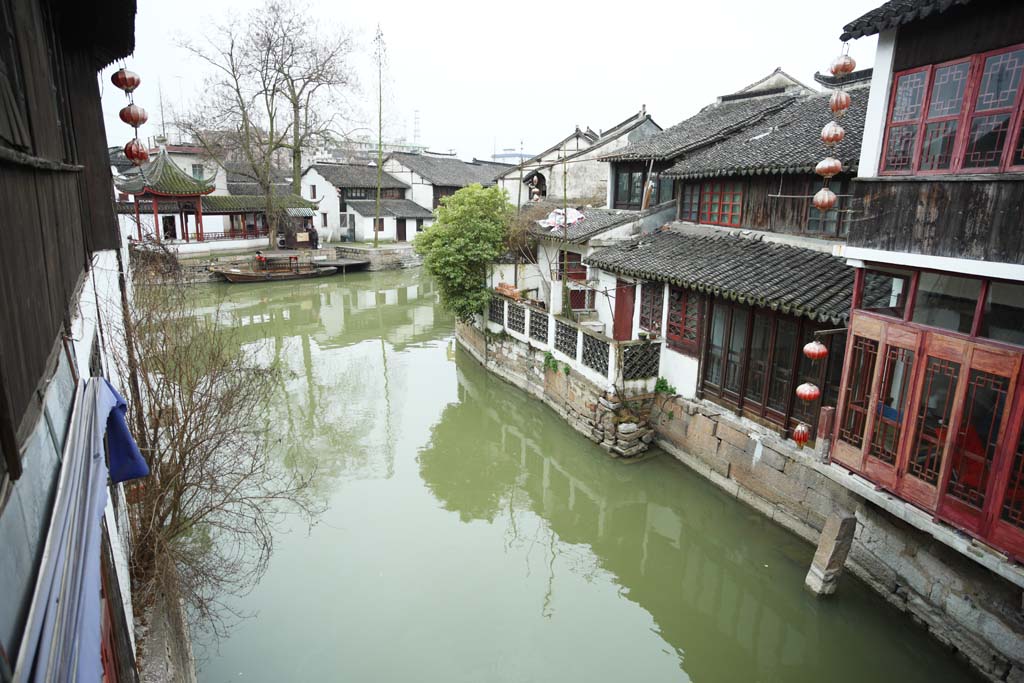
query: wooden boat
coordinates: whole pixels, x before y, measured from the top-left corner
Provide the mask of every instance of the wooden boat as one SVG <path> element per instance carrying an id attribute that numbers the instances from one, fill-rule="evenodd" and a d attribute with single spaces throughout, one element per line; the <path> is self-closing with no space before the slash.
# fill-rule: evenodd
<path id="1" fill-rule="evenodd" d="M 332 275 L 339 269 L 335 266 L 319 267 L 309 264 L 289 268 L 278 268 L 254 269 L 250 266 L 240 265 L 210 266 L 210 271 L 221 275 L 230 283 L 244 283 L 278 281 L 315 278 Z"/>

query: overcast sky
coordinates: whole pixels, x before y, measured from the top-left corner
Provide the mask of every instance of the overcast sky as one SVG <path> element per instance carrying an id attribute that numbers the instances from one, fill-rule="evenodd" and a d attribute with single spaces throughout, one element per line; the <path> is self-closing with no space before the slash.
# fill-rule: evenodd
<path id="1" fill-rule="evenodd" d="M 453 150 L 462 158 L 489 158 L 494 151 L 523 146 L 526 152 L 540 153 L 579 126 L 605 130 L 636 112 L 645 104 L 657 123 L 666 128 L 694 113 L 720 95 L 733 92 L 779 68 L 810 85 L 842 47 L 838 39 L 843 25 L 880 4 L 882 0 L 849 0 L 835 3 L 818 0 L 712 0 L 708 2 L 565 2 L 561 1 L 488 3 L 463 0 L 441 2 L 394 0 L 376 3 L 318 0 L 308 4 L 324 32 L 340 26 L 354 34 L 358 54 L 352 62 L 363 88 L 348 97 L 357 113 L 351 127 L 374 125 L 376 113 L 369 55 L 376 26 L 380 23 L 388 47 L 387 109 L 390 134 L 413 141 L 415 111 L 419 112 L 420 142 L 434 150 Z M 202 40 L 204 25 L 237 20 L 260 3 L 253 0 L 139 0 L 135 53 L 125 63 L 143 78 L 135 100 L 150 113 L 150 121 L 139 133 L 144 138 L 160 133 L 158 83 L 162 88 L 166 116 L 202 96 L 204 67 L 178 46 L 182 39 Z M 109 144 L 124 145 L 132 131 L 116 117 L 125 97 L 108 82 L 114 66 L 104 72 L 101 83 Z M 861 69 L 872 66 L 876 38 L 853 40 L 850 51 Z"/>

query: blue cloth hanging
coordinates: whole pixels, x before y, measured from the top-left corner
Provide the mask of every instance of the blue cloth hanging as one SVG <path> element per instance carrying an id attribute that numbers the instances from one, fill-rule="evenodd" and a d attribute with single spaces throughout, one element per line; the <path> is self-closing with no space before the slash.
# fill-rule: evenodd
<path id="1" fill-rule="evenodd" d="M 126 420 L 127 405 L 125 400 L 104 377 L 104 383 L 115 399 L 106 419 L 106 428 L 111 482 L 118 483 L 150 475 L 149 468 L 129 430 Z"/>

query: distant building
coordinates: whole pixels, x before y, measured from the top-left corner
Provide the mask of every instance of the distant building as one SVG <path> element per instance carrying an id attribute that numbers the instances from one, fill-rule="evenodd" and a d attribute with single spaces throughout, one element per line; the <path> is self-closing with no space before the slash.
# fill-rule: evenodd
<path id="1" fill-rule="evenodd" d="M 302 195 L 305 199 L 319 203 L 316 225 L 324 242 L 335 239 L 350 240 L 372 239 L 374 226 L 371 213 L 369 223 L 364 222 L 366 217 L 349 206 L 349 201 L 375 200 L 378 182 L 378 167 L 365 164 L 321 163 L 313 163 L 305 170 L 302 180 Z M 381 198 L 390 201 L 405 200 L 409 186 L 385 172 L 380 172 Z M 396 239 L 399 234 L 397 216 L 388 214 L 387 229 L 391 239 Z M 392 208 L 407 214 L 400 219 L 415 218 L 407 208 L 399 210 L 399 205 L 391 204 Z M 402 231 L 404 241 L 409 233 Z"/>
<path id="2" fill-rule="evenodd" d="M 397 152 L 389 155 L 385 160 L 383 169 L 398 180 L 410 187 L 408 198 L 428 210 L 436 209 L 442 197 L 449 196 L 464 187 L 474 184 L 479 184 L 486 187 L 495 185 L 497 176 L 510 168 L 509 164 L 502 164 L 474 159 L 470 162 L 463 161 L 453 156 L 430 154 L 414 154 Z"/>

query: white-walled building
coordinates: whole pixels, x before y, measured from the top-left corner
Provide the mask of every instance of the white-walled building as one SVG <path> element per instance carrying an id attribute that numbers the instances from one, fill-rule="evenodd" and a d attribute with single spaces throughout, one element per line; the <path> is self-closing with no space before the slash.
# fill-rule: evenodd
<path id="1" fill-rule="evenodd" d="M 525 204 L 533 199 L 542 200 L 546 197 L 556 198 L 564 196 L 577 200 L 599 198 L 603 201 L 608 193 L 608 164 L 600 159 L 630 144 L 644 140 L 663 130 L 642 107 L 639 112 L 607 130 L 597 133 L 588 128 L 584 131 L 577 126 L 573 133 L 543 152 L 506 171 L 496 180 L 508 193 L 511 202 L 517 206 Z"/>
<path id="2" fill-rule="evenodd" d="M 392 153 L 384 161 L 383 170 L 410 188 L 406 197 L 422 207 L 432 210 L 438 207 L 441 197 L 450 196 L 460 189 L 473 184 L 479 184 L 485 187 L 495 185 L 497 175 L 509 169 L 510 165 L 478 160 L 466 162 L 452 156 L 429 154 Z"/>
<path id="3" fill-rule="evenodd" d="M 356 236 L 356 227 L 349 216 L 355 215 L 358 222 L 364 217 L 357 211 L 349 211 L 347 201 L 376 199 L 378 180 L 378 167 L 364 164 L 325 163 L 314 163 L 303 173 L 301 189 L 303 198 L 320 204 L 314 223 L 321 234 L 322 241 L 363 239 Z M 409 186 L 383 171 L 380 178 L 381 196 L 382 200 L 405 200 Z M 409 214 L 401 218 L 424 219 L 422 214 L 413 215 L 407 206 L 399 211 Z M 372 240 L 372 219 L 369 227 L 360 226 L 360 235 L 368 231 Z M 392 224 L 392 240 L 396 234 L 396 226 Z M 393 224 L 396 217 L 390 216 Z"/>
<path id="4" fill-rule="evenodd" d="M 408 199 L 381 199 L 380 204 L 380 216 L 378 226 L 378 240 L 401 242 L 406 242 L 415 239 L 415 235 L 434 222 L 434 213 Z M 347 200 L 346 205 L 346 221 L 350 228 L 354 241 L 372 241 L 374 237 L 374 226 L 377 213 L 377 203 L 375 199 Z"/>

